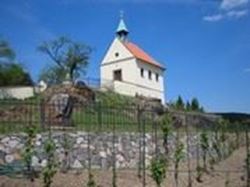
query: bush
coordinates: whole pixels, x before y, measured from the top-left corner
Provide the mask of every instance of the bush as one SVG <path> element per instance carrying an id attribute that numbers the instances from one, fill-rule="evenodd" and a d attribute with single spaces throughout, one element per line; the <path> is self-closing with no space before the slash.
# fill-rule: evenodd
<path id="1" fill-rule="evenodd" d="M 162 183 L 166 176 L 166 169 L 167 163 L 166 159 L 162 156 L 158 156 L 160 157 L 155 157 L 155 158 L 151 160 L 150 168 L 151 174 L 152 179 L 156 182 L 157 186 L 158 187 L 160 187 Z"/>
<path id="2" fill-rule="evenodd" d="M 56 150 L 55 144 L 51 138 L 51 136 L 47 141 L 44 146 L 45 153 L 47 154 L 47 164 L 45 168 L 43 170 L 43 177 L 44 187 L 50 187 L 53 181 L 53 178 L 57 171 L 57 164 L 55 156 L 55 148 Z"/>
<path id="3" fill-rule="evenodd" d="M 17 86 L 15 85 L 22 86 L 28 86 L 33 85 L 33 82 L 29 73 L 25 71 L 21 65 L 20 64 L 12 63 L 4 63 L 0 64 L 0 86 Z"/>
<path id="4" fill-rule="evenodd" d="M 36 127 L 32 125 L 31 125 L 26 128 L 26 130 L 27 136 L 25 144 L 24 151 L 22 155 L 26 169 L 25 171 L 25 175 L 32 181 L 34 181 L 35 173 L 34 168 L 32 166 L 32 158 L 35 154 L 34 147 L 34 143 L 36 135 Z"/>

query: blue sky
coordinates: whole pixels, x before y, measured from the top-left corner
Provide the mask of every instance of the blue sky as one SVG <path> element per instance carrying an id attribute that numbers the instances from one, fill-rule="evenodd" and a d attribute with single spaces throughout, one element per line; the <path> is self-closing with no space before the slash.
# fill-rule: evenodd
<path id="1" fill-rule="evenodd" d="M 125 12 L 125 21 L 130 32 L 129 38 L 141 47 L 167 68 L 165 76 L 166 97 L 168 101 L 176 99 L 179 94 L 186 100 L 194 97 L 198 98 L 207 111 L 242 112 L 250 112 L 250 18 L 249 14 L 250 4 L 249 0 L 62 0 L 58 1 L 44 0 L 0 0 L 0 36 L 8 40 L 16 52 L 18 61 L 22 62 L 35 80 L 42 68 L 48 64 L 48 59 L 37 51 L 36 47 L 43 41 L 63 35 L 92 46 L 94 50 L 91 56 L 90 65 L 88 69 L 88 77 L 99 77 L 99 66 L 104 54 L 114 37 L 114 32 L 118 24 L 120 9 Z"/>

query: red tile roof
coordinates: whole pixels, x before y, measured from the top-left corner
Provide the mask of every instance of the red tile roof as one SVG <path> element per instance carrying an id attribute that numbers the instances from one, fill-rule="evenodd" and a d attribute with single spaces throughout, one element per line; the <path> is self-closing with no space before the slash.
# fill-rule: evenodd
<path id="1" fill-rule="evenodd" d="M 135 44 L 131 42 L 124 42 L 125 47 L 135 56 L 135 58 L 142 60 L 144 62 L 160 68 L 163 69 L 165 69 L 161 64 L 156 61 L 149 55 Z"/>

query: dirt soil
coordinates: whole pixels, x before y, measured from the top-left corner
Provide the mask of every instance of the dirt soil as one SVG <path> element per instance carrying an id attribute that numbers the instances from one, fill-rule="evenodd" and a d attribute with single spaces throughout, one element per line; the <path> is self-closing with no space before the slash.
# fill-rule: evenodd
<path id="1" fill-rule="evenodd" d="M 198 183 L 196 180 L 196 172 L 191 173 L 192 183 L 192 187 L 246 187 L 246 177 L 243 171 L 246 154 L 245 148 L 243 147 L 234 152 L 231 156 L 214 167 L 216 172 L 210 172 L 203 175 L 202 180 L 204 182 Z M 87 186 L 88 175 L 87 171 L 79 171 L 79 173 L 73 172 L 69 172 L 66 174 L 61 173 L 57 173 L 53 181 L 52 187 L 72 187 Z M 117 187 L 142 187 L 142 180 L 137 177 L 137 170 L 117 170 Z M 15 179 L 4 176 L 0 176 L 0 187 L 38 187 L 42 186 L 42 178 L 36 180 L 32 183 L 27 180 L 23 179 Z M 112 186 L 112 170 L 94 170 L 93 172 L 95 181 L 98 187 L 108 187 Z M 188 186 L 188 172 L 179 172 L 179 187 L 184 187 Z M 162 187 L 175 187 L 174 177 L 173 173 L 168 173 L 166 178 Z M 155 183 L 154 183 L 150 177 L 150 175 L 147 170 L 146 177 L 146 187 L 156 187 Z M 195 164 L 191 161 L 191 167 L 193 168 Z M 184 170 L 187 168 L 183 165 L 181 169 Z M 232 171 L 230 172 L 223 172 L 225 171 Z"/>

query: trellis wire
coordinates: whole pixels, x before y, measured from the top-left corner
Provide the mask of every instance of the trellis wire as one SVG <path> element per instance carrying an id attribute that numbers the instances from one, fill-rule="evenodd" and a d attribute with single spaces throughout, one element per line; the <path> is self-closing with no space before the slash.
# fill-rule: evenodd
<path id="1" fill-rule="evenodd" d="M 89 175 L 92 171 L 91 158 L 92 154 L 90 148 L 91 143 L 89 139 L 94 130 L 100 133 L 106 131 L 112 134 L 112 180 L 114 186 L 118 185 L 119 180 L 117 180 L 117 171 L 121 168 L 117 168 L 116 159 L 117 152 L 116 149 L 116 139 L 118 131 L 128 131 L 133 127 L 133 132 L 137 132 L 138 142 L 138 162 L 137 173 L 140 178 L 141 184 L 143 187 L 147 186 L 146 173 L 147 169 L 146 164 L 146 134 L 151 132 L 154 139 L 155 148 L 154 153 L 156 157 L 161 153 L 159 148 L 162 146 L 159 142 L 162 137 L 160 132 L 161 124 L 156 120 L 157 114 L 152 110 L 143 110 L 140 108 L 132 108 L 106 107 L 101 105 L 101 103 L 97 103 L 84 106 L 75 105 L 76 112 L 79 112 L 78 116 L 75 120 L 76 125 L 83 122 L 85 117 L 89 116 L 90 120 L 86 126 L 87 127 L 71 126 L 78 130 L 87 130 L 87 154 L 88 163 L 87 168 Z M 0 106 L 10 107 L 15 106 L 21 106 L 26 107 L 28 112 L 25 113 L 21 116 L 14 119 L 5 119 L 0 117 L 0 126 L 3 126 L 4 131 L 16 132 L 16 125 L 5 125 L 9 123 L 12 124 L 20 123 L 20 126 L 25 128 L 26 125 L 39 124 L 42 130 L 49 132 L 49 138 L 51 138 L 51 132 L 56 131 L 56 127 L 53 123 L 53 120 L 45 115 L 51 114 L 55 105 L 45 105 L 42 99 L 38 102 L 32 101 L 23 101 L 23 103 L 15 101 L 0 101 Z M 188 173 L 188 187 L 193 187 L 193 176 L 197 171 L 191 168 L 190 147 L 190 133 L 195 133 L 198 137 L 201 130 L 212 131 L 217 136 L 221 133 L 221 129 L 217 127 L 213 129 L 204 127 L 202 128 L 197 125 L 193 125 L 186 117 L 190 115 L 187 113 L 184 119 L 184 129 L 177 127 L 173 130 L 177 133 L 176 137 L 183 130 L 186 137 L 186 141 L 187 151 L 186 155 L 187 159 L 187 169 L 177 169 L 179 173 Z M 235 133 L 237 148 L 240 146 L 240 133 L 245 133 L 246 160 L 245 169 L 239 170 L 222 170 L 216 169 L 214 172 L 224 173 L 226 181 L 229 181 L 230 175 L 232 173 L 246 173 L 246 186 L 250 187 L 250 168 L 249 127 L 246 125 L 242 127 L 238 127 L 233 131 L 230 126 L 226 126 L 226 133 Z M 196 166 L 200 166 L 200 158 L 201 156 L 199 144 L 197 142 L 195 151 L 196 159 Z M 70 123 L 66 119 L 61 125 L 67 127 Z M 167 172 L 171 173 L 176 172 L 175 170 L 168 169 Z M 63 132 L 67 134 L 67 129 L 63 127 Z M 91 111 L 88 114 L 86 111 L 87 109 Z M 62 105 L 64 103 L 59 102 L 58 105 Z M 119 114 L 126 114 L 124 115 L 116 116 Z"/>

